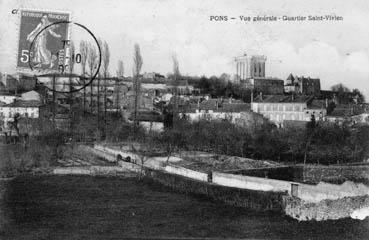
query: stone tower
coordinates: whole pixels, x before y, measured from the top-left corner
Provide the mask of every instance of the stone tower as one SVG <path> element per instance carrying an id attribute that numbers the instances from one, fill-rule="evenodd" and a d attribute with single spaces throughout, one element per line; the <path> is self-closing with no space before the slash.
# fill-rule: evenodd
<path id="1" fill-rule="evenodd" d="M 251 57 L 250 62 L 250 77 L 253 78 L 261 77 L 265 77 L 265 67 L 266 57 L 264 56 L 259 55 L 255 55 Z"/>
<path id="2" fill-rule="evenodd" d="M 261 77 L 265 77 L 265 67 L 266 57 L 261 55 L 257 55 L 249 56 L 246 54 L 243 55 L 235 58 L 236 66 L 236 80 L 238 81 L 242 81 L 247 79 Z"/>

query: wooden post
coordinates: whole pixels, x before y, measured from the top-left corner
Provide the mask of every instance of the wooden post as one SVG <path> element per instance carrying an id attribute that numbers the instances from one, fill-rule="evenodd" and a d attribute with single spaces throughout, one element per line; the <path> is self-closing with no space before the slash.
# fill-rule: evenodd
<path id="1" fill-rule="evenodd" d="M 56 107 L 56 102 L 55 104 L 56 99 L 55 92 L 56 88 L 55 90 L 55 73 L 53 76 L 52 87 L 53 91 L 52 92 L 52 100 L 53 98 L 52 109 L 53 116 L 52 120 L 53 118 L 53 123 L 55 124 Z"/>
<path id="2" fill-rule="evenodd" d="M 291 183 L 291 196 L 296 197 L 298 197 L 298 190 L 299 184 L 293 183 Z"/>

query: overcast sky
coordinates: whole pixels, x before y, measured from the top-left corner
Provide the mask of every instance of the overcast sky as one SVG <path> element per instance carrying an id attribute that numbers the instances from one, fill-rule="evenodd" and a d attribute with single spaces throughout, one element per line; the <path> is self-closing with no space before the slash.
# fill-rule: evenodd
<path id="1" fill-rule="evenodd" d="M 108 1 L 96 0 L 65 0 L 61 1 L 51 0 L 0 0 L 0 72 L 15 73 L 19 17 L 10 13 L 14 9 L 20 8 L 29 9 L 67 11 L 72 13 L 72 20 L 86 26 L 97 36 L 107 41 L 111 50 L 110 72 L 114 75 L 118 59 L 124 60 L 127 75 L 131 75 L 133 48 L 134 43 L 140 44 L 144 62 L 143 72 L 157 72 L 168 74 L 172 68 L 171 56 L 175 53 L 178 57 L 181 73 L 192 75 L 219 75 L 224 72 L 231 74 L 235 73 L 234 57 L 243 54 L 261 54 L 267 56 L 266 75 L 286 79 L 289 73 L 320 78 L 323 89 L 329 89 L 333 84 L 342 83 L 351 88 L 360 88 L 369 100 L 369 0 L 356 1 L 338 0 L 324 1 L 320 0 L 308 1 L 272 0 L 268 1 L 232 0 L 217 1 L 211 0 L 204 1 L 186 0 L 180 1 L 158 0 L 112 0 Z M 333 14 L 343 17 L 343 21 L 265 22 L 247 23 L 236 20 L 221 22 L 210 21 L 210 15 L 225 15 L 229 17 L 267 15 L 281 16 L 286 15 L 291 16 L 326 15 Z"/>

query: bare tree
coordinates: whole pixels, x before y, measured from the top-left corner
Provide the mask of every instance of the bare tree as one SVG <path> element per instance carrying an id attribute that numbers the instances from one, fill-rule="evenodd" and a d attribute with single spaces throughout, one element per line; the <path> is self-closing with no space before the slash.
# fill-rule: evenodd
<path id="1" fill-rule="evenodd" d="M 102 57 L 103 73 L 105 78 L 108 77 L 109 73 L 108 68 L 109 68 L 110 58 L 110 52 L 108 43 L 105 40 L 102 49 L 103 49 L 102 53 Z"/>
<path id="2" fill-rule="evenodd" d="M 139 75 L 143 64 L 143 60 L 141 54 L 139 45 L 136 43 L 134 46 L 134 59 L 133 57 L 134 63 L 133 73 L 134 81 L 135 100 L 134 105 L 134 126 L 135 136 L 136 134 L 137 127 L 138 125 L 137 116 L 139 104 L 140 96 L 140 87 L 141 87 Z"/>
<path id="3" fill-rule="evenodd" d="M 95 48 L 92 44 L 88 44 L 88 48 L 87 61 L 90 78 L 91 77 L 93 76 L 95 72 L 94 72 L 97 66 L 98 57 L 97 52 Z M 93 111 L 93 84 L 91 83 L 90 101 L 91 114 Z"/>
<path id="4" fill-rule="evenodd" d="M 88 43 L 84 40 L 80 42 L 79 51 L 80 49 L 81 59 L 81 64 L 82 76 L 83 86 L 87 85 L 86 84 L 86 77 L 85 79 L 86 71 L 86 66 L 88 54 Z M 83 107 L 84 113 L 86 110 L 86 86 L 83 90 Z"/>
<path id="5" fill-rule="evenodd" d="M 105 51 L 102 39 L 100 37 L 98 40 L 98 44 L 100 47 L 101 59 L 102 57 L 101 62 L 102 63 L 99 70 L 97 81 L 97 122 L 99 131 L 101 130 L 100 121 L 100 89 L 101 85 L 100 84 L 101 80 L 104 76 L 104 68 L 105 64 L 104 63 L 104 59 Z"/>
<path id="6" fill-rule="evenodd" d="M 176 55 L 175 54 L 172 56 L 173 66 L 173 83 L 174 89 L 173 87 L 174 94 L 174 98 L 173 119 L 173 124 L 175 125 L 179 113 L 178 108 L 179 96 L 178 89 L 180 74 L 179 69 L 179 65 L 178 60 Z"/>
<path id="7" fill-rule="evenodd" d="M 175 53 L 172 57 L 173 63 L 173 73 L 174 77 L 179 77 L 180 75 L 179 69 L 179 65 L 178 60 L 176 55 Z"/>
<path id="8" fill-rule="evenodd" d="M 119 78 L 123 78 L 124 76 L 124 64 L 122 60 L 119 60 L 118 63 L 118 67 L 116 73 L 117 77 Z"/>
<path id="9" fill-rule="evenodd" d="M 70 41 L 69 46 L 69 73 L 68 71 L 69 77 L 69 100 L 69 112 L 70 126 L 70 130 L 72 134 L 73 132 L 73 114 L 72 110 L 73 102 L 73 94 L 72 92 L 73 88 L 72 75 L 74 67 L 75 61 L 74 57 L 75 53 L 75 47 L 73 41 Z"/>
<path id="10" fill-rule="evenodd" d="M 124 64 L 122 60 L 119 60 L 118 63 L 118 68 L 116 72 L 117 77 L 115 81 L 115 85 L 116 101 L 116 110 L 118 113 L 119 108 L 120 86 L 119 82 L 121 81 L 119 80 L 124 78 Z"/>
<path id="11" fill-rule="evenodd" d="M 109 46 L 105 40 L 103 47 L 104 50 L 103 51 L 104 54 L 102 55 L 103 61 L 104 87 L 104 136 L 106 132 L 107 122 L 107 78 L 109 75 L 109 71 L 108 71 L 110 60 L 110 53 Z"/>

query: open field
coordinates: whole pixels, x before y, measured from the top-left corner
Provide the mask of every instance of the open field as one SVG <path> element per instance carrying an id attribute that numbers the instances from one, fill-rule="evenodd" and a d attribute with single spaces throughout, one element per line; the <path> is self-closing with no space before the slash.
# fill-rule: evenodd
<path id="1" fill-rule="evenodd" d="M 153 237 L 182 238 L 201 237 L 248 238 L 299 239 L 367 239 L 369 232 L 369 220 L 360 221 L 351 219 L 321 222 L 298 222 L 289 218 L 270 213 L 261 213 L 228 206 L 201 198 L 174 193 L 168 189 L 152 182 L 140 181 L 133 178 L 73 176 L 24 176 L 11 181 L 7 188 L 7 195 L 3 203 L 3 216 L 7 217 L 8 224 L 2 227 L 2 239 L 98 239 L 131 237 L 144 238 Z"/>

